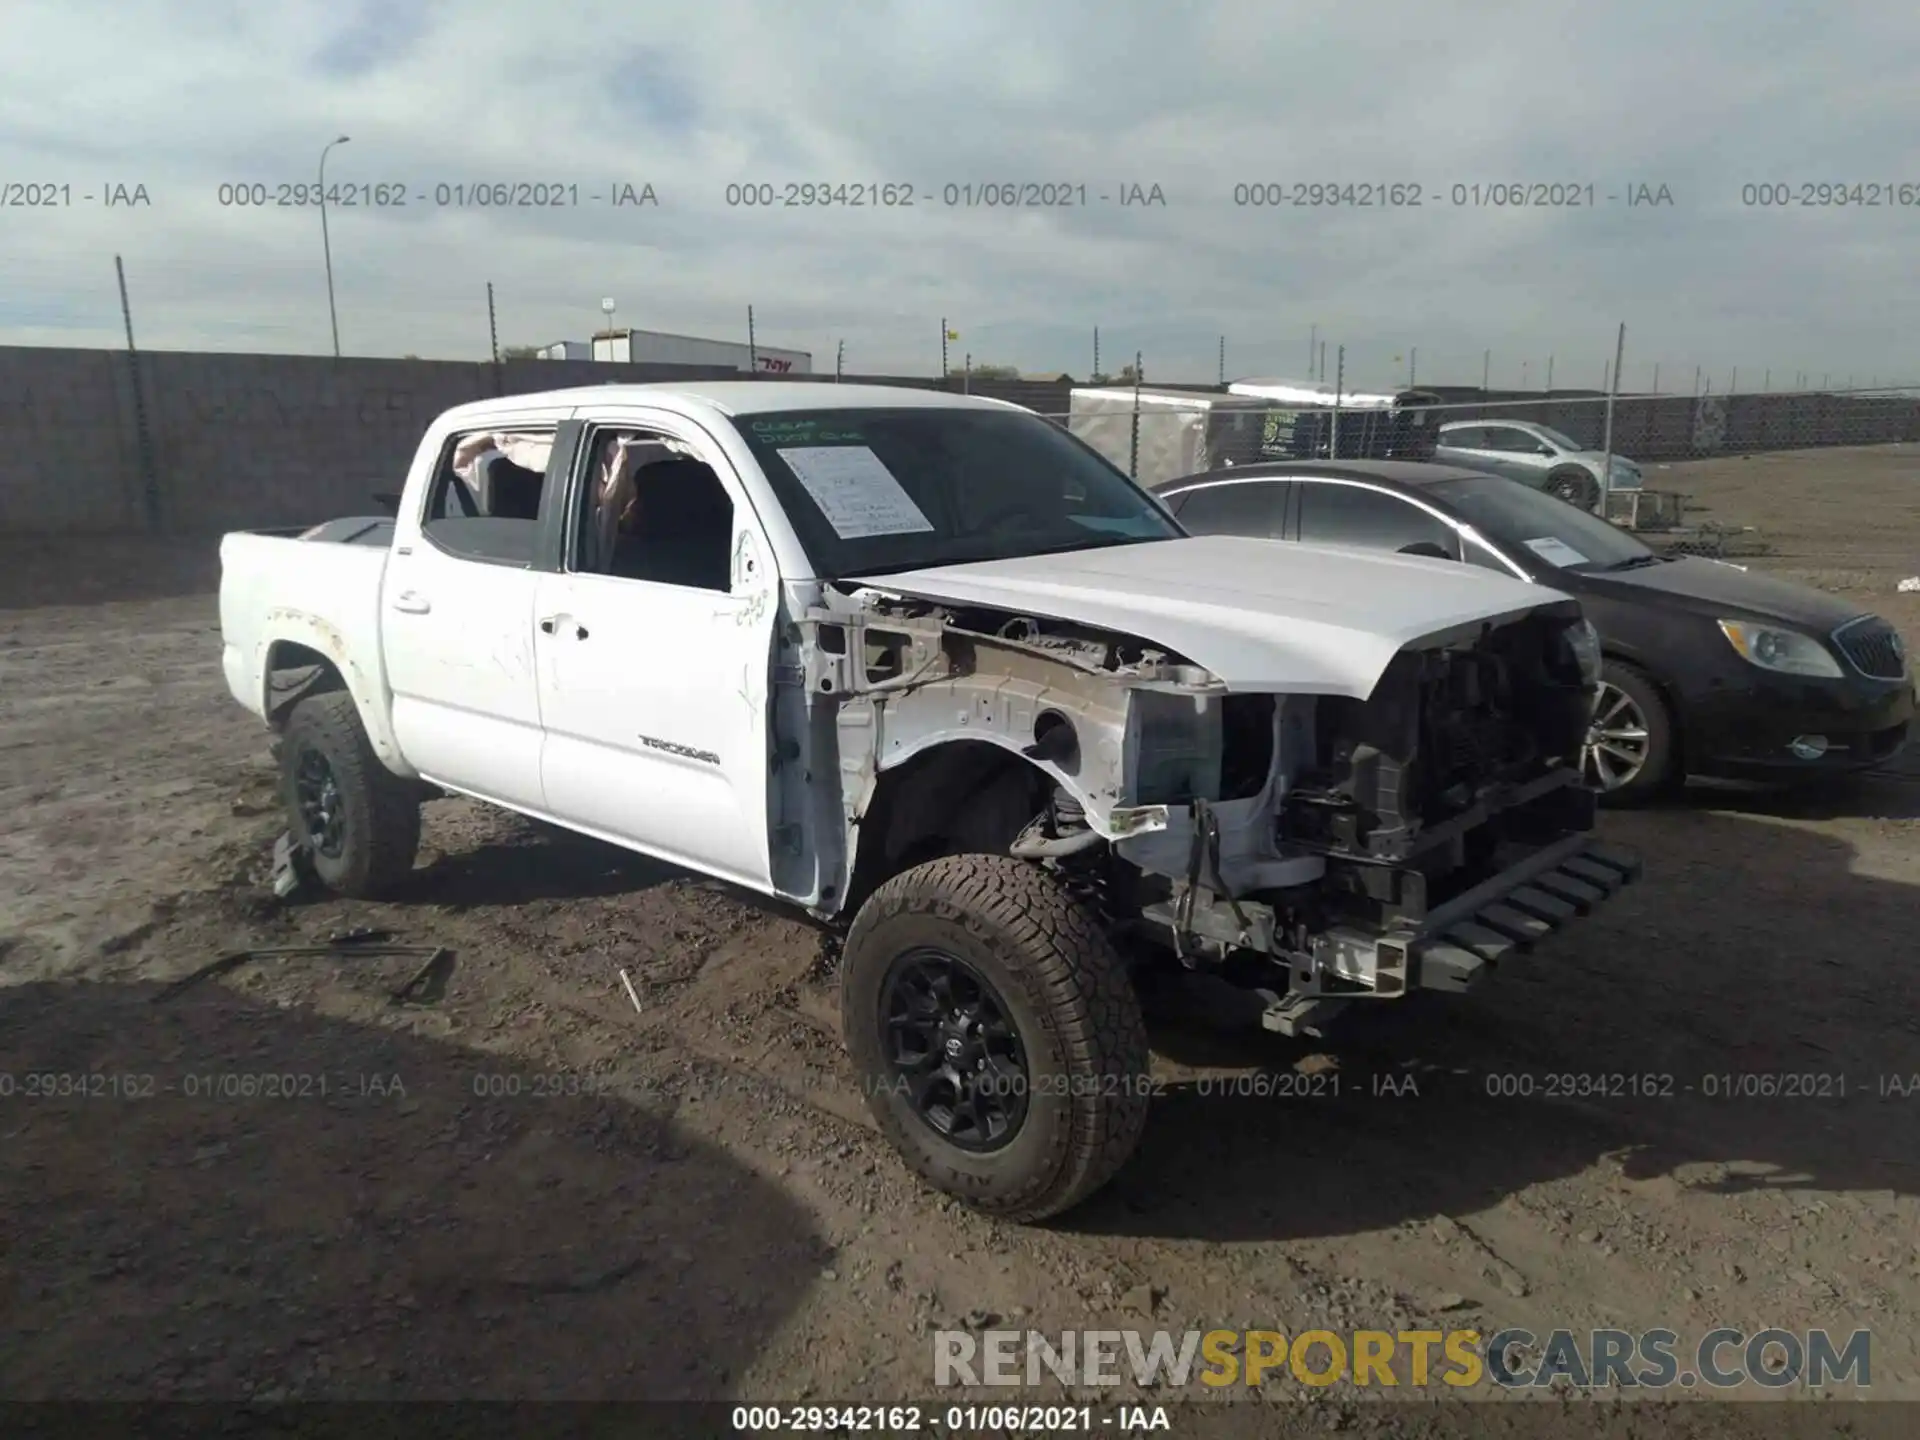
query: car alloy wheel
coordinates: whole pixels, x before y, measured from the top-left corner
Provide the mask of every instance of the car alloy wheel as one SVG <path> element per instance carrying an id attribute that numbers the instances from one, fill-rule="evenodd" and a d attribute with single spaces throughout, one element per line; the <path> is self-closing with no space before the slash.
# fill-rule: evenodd
<path id="1" fill-rule="evenodd" d="M 295 770 L 295 791 L 306 842 L 316 854 L 331 859 L 338 859 L 345 847 L 344 800 L 327 756 L 317 749 L 305 748 L 299 754 Z"/>
<path id="2" fill-rule="evenodd" d="M 1616 791 L 1632 783 L 1648 762 L 1651 740 L 1647 718 L 1626 691 L 1604 681 L 1598 687 L 1582 753 L 1581 772 L 1588 786 L 1603 792 Z"/>
<path id="3" fill-rule="evenodd" d="M 1554 497 L 1583 510 L 1593 511 L 1599 503 L 1600 489 L 1597 479 L 1583 471 L 1574 471 L 1551 476 L 1546 486 L 1546 492 Z"/>
<path id="4" fill-rule="evenodd" d="M 898 958 L 883 989 L 882 1016 L 886 1057 L 897 1080 L 903 1081 L 915 1115 L 944 1139 L 965 1151 L 992 1151 L 1009 1143 L 1019 1131 L 1027 1108 L 1029 1075 L 1024 1048 L 1000 997 L 977 970 L 951 953 L 923 946 Z"/>

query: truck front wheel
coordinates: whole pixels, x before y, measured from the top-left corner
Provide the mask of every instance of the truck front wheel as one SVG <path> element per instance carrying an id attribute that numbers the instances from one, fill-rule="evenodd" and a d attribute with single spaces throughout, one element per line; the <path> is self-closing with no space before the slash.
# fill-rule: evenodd
<path id="1" fill-rule="evenodd" d="M 410 873 L 417 857 L 421 820 L 418 788 L 387 770 L 374 754 L 350 693 L 337 690 L 312 695 L 298 702 L 287 719 L 278 750 L 283 798 L 291 831 L 318 879 L 331 891 L 354 898 L 377 898 Z"/>
<path id="2" fill-rule="evenodd" d="M 1010 857 L 972 854 L 941 858 L 907 871 L 880 886 L 855 916 L 842 956 L 842 1013 L 845 1038 L 871 1112 L 888 1140 L 922 1179 L 978 1210 L 1014 1221 L 1037 1221 L 1066 1211 L 1104 1185 L 1132 1153 L 1144 1128 L 1150 1092 L 1148 1045 L 1139 1002 L 1120 956 L 1092 915 L 1036 865 Z"/>

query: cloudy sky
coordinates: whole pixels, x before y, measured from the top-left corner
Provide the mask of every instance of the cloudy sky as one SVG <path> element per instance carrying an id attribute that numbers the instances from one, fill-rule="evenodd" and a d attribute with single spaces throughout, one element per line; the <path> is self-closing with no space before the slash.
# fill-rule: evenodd
<path id="1" fill-rule="evenodd" d="M 490 281 L 503 345 L 586 337 L 612 296 L 618 324 L 744 340 L 751 303 L 761 344 L 808 349 L 826 370 L 843 340 L 849 372 L 937 372 L 941 316 L 960 334 L 950 357 L 1086 374 L 1096 325 L 1105 369 L 1143 352 L 1148 378 L 1213 380 L 1221 335 L 1232 375 L 1305 373 L 1312 333 L 1346 348 L 1349 381 L 1378 386 L 1404 377 L 1415 348 L 1420 380 L 1459 383 L 1518 383 L 1596 386 L 1624 321 L 1629 382 L 1690 390 L 1697 365 L 1723 390 L 1738 366 L 1742 382 L 1919 380 L 1920 162 L 1915 159 L 1920 12 L 1909 0 L 1680 6 L 1667 1 L 1359 6 L 1054 0 L 571 3 L 567 0 L 177 0 L 5 0 L 0 111 L 0 344 L 91 346 L 123 344 L 113 256 L 124 257 L 138 343 L 150 348 L 323 353 L 331 346 L 319 211 L 221 202 L 311 183 L 330 138 L 331 244 L 342 348 L 354 354 L 485 358 Z M 1880 185 L 1881 206 L 1766 205 L 1757 186 Z M 878 185 L 911 194 L 912 206 L 729 204 L 809 182 L 835 203 Z M 982 187 L 1032 182 L 1068 195 L 1068 205 L 983 209 Z M 1400 185 L 1399 205 L 1250 205 L 1259 186 L 1288 201 Z M 500 183 L 544 186 L 561 205 L 476 207 L 472 191 Z M 1488 206 L 1505 187 L 1575 189 L 1579 208 Z M 613 205 L 621 185 L 658 203 Z M 405 205 L 362 203 L 380 185 Z"/>

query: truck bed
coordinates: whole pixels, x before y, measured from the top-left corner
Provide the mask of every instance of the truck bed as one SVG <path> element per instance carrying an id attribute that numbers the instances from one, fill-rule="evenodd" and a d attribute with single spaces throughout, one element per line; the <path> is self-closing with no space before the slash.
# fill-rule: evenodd
<path id="1" fill-rule="evenodd" d="M 230 691 L 243 706 L 264 718 L 267 710 L 267 671 L 271 638 L 304 645 L 336 666 L 359 695 L 384 697 L 385 683 L 379 636 L 379 603 L 388 549 L 371 538 L 371 526 L 392 524 L 375 516 L 333 524 L 347 527 L 349 538 L 333 541 L 238 531 L 222 537 L 219 603 L 223 646 L 222 665 Z"/>

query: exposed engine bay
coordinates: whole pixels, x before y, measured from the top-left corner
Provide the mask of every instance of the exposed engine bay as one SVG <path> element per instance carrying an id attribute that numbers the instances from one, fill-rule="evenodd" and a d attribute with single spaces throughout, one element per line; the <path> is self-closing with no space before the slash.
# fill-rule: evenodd
<path id="1" fill-rule="evenodd" d="M 1039 775 L 1011 851 L 1051 867 L 1097 901 L 1111 922 L 1162 944 L 1185 966 L 1237 975 L 1271 1000 L 1272 1028 L 1292 1029 L 1288 1014 L 1335 998 L 1398 994 L 1423 980 L 1416 952 L 1435 925 L 1516 867 L 1583 854 L 1595 807 L 1575 768 L 1597 672 L 1598 650 L 1574 602 L 1538 606 L 1515 619 L 1464 628 L 1395 654 L 1368 696 L 1228 692 L 1209 670 L 1142 640 L 1060 621 L 858 590 L 843 594 L 828 588 L 793 638 L 807 659 L 805 692 L 815 727 L 832 713 L 851 862 L 886 772 L 947 741 L 984 741 L 1018 753 Z M 1523 915 L 1526 944 L 1550 925 Z"/>

